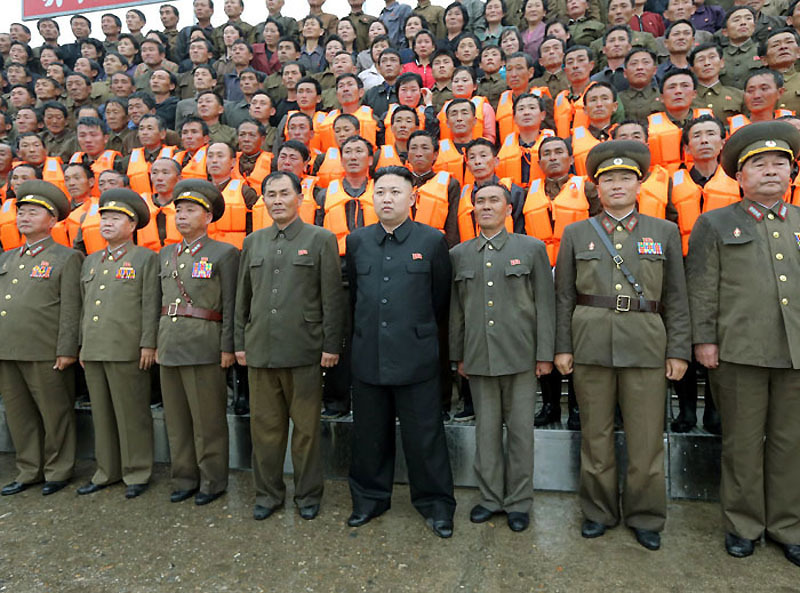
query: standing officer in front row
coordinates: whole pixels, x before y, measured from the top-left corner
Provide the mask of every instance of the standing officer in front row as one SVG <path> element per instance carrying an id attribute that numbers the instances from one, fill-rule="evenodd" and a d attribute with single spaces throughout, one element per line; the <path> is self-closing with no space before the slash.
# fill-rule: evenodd
<path id="1" fill-rule="evenodd" d="M 263 180 L 263 199 L 273 224 L 246 237 L 244 241 L 237 292 L 234 336 L 237 361 L 247 367 L 251 391 L 250 404 L 253 474 L 256 492 L 255 520 L 264 520 L 284 504 L 283 468 L 290 418 L 293 423 L 292 450 L 295 489 L 294 498 L 302 518 L 309 520 L 318 515 L 324 481 L 320 443 L 320 416 L 322 401 L 322 368 L 330 368 L 338 363 L 344 325 L 345 301 L 341 288 L 341 267 L 336 238 L 330 231 L 304 222 L 299 215 L 304 198 L 300 180 L 292 173 L 276 171 Z"/>
<path id="2" fill-rule="evenodd" d="M 138 194 L 125 187 L 105 190 L 99 200 L 100 233 L 108 246 L 87 257 L 83 264 L 81 279 L 83 303 L 80 361 L 85 370 L 92 410 L 97 468 L 90 482 L 76 490 L 81 495 L 91 494 L 121 480 L 127 484 L 125 498 L 135 498 L 145 491 L 152 473 L 153 459 L 153 422 L 150 407 L 150 368 L 154 362 L 160 307 L 160 289 L 158 279 L 158 256 L 152 250 L 133 244 L 134 233 L 148 224 L 150 219 L 148 206 Z"/>
<path id="3" fill-rule="evenodd" d="M 390 509 L 395 460 L 395 419 L 399 418 L 412 502 L 436 535 L 445 538 L 452 536 L 455 505 L 452 476 L 442 419 L 438 345 L 438 326 L 446 320 L 450 293 L 451 267 L 446 240 L 441 232 L 410 219 L 411 208 L 416 202 L 412 173 L 404 167 L 379 168 L 374 177 L 373 205 L 380 222 L 354 231 L 347 237 L 346 266 L 353 312 L 354 335 L 352 341 L 353 399 L 353 421 L 352 458 L 349 478 L 353 509 L 347 525 L 359 527 Z"/>
<path id="4" fill-rule="evenodd" d="M 555 334 L 555 303 L 551 269 L 545 244 L 536 238 L 506 232 L 505 221 L 512 211 L 511 192 L 501 184 L 487 184 L 474 192 L 474 215 L 480 230 L 478 237 L 454 247 L 451 253 L 453 268 L 453 283 L 450 312 L 450 354 L 458 363 L 459 373 L 469 377 L 476 414 L 476 449 L 475 466 L 481 498 L 470 514 L 471 522 L 478 523 L 488 521 L 494 513 L 506 512 L 508 525 L 514 532 L 528 528 L 533 496 L 533 423 L 537 377 L 551 372 Z M 508 452 L 503 451 L 503 423 L 508 429 Z"/>
<path id="5" fill-rule="evenodd" d="M 666 495 L 663 436 L 667 379 L 679 380 L 685 372 L 690 358 L 690 324 L 680 236 L 676 224 L 637 213 L 636 200 L 642 178 L 648 171 L 650 159 L 648 147 L 639 141 L 615 140 L 596 145 L 589 153 L 586 164 L 589 177 L 596 184 L 604 211 L 592 218 L 569 225 L 564 231 L 556 267 L 557 329 L 555 364 L 563 375 L 573 371 L 582 424 L 580 488 L 579 495 L 584 518 L 581 534 L 587 538 L 599 537 L 620 521 L 620 501 L 614 445 L 614 415 L 617 402 L 621 407 L 626 436 L 628 464 L 622 500 L 622 516 L 640 544 L 650 550 L 658 550 L 666 518 Z"/>
<path id="6" fill-rule="evenodd" d="M 767 536 L 783 547 L 786 558 L 800 567 L 800 208 L 782 202 L 791 180 L 791 166 L 800 152 L 800 134 L 790 123 L 779 121 L 749 124 L 731 135 L 722 152 L 722 166 L 729 177 L 735 177 L 743 193 L 743 201 L 701 215 L 690 235 L 687 274 L 692 315 L 694 348 L 698 362 L 709 369 L 709 376 L 722 421 L 721 502 L 726 533 L 725 546 L 731 557 L 746 557 L 754 552 L 754 543 L 766 530 Z"/>
<path id="7" fill-rule="evenodd" d="M 226 490 L 228 477 L 228 443 L 226 370 L 234 363 L 233 324 L 239 253 L 235 246 L 210 239 L 207 234 L 208 225 L 221 217 L 225 209 L 223 195 L 209 181 L 192 179 L 179 182 L 174 188 L 175 224 L 182 237 L 182 242 L 162 248 L 159 254 L 162 303 L 157 345 L 164 409 L 170 450 L 173 487 L 171 502 L 180 502 L 195 494 L 195 504 L 204 505 L 216 500 Z"/>
<path id="8" fill-rule="evenodd" d="M 81 303 L 79 281 L 82 255 L 78 252 L 55 243 L 51 236 L 53 225 L 69 216 L 69 200 L 57 186 L 40 180 L 23 182 L 16 190 L 17 228 L 26 241 L 20 248 L 6 251 L 0 257 L 0 335 L 0 389 L 5 407 L 6 419 L 16 452 L 17 478 L 2 489 L 2 495 L 14 495 L 45 479 L 42 494 L 49 495 L 65 487 L 72 475 L 76 451 L 76 425 L 74 411 L 74 378 L 71 366 L 77 359 Z"/>

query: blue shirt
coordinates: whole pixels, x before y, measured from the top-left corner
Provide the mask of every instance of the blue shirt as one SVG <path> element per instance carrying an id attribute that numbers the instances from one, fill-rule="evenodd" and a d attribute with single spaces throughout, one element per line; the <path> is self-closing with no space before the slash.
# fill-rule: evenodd
<path id="1" fill-rule="evenodd" d="M 382 9 L 380 16 L 380 20 L 386 25 L 388 31 L 388 35 L 394 47 L 403 47 L 404 33 L 403 26 L 406 20 L 412 13 L 412 8 L 408 5 L 396 2 Z"/>

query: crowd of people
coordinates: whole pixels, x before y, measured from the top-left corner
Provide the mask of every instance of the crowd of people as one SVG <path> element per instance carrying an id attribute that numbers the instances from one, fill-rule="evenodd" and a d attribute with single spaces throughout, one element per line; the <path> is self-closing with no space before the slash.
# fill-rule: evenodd
<path id="1" fill-rule="evenodd" d="M 34 49 L 29 27 L 16 22 L 0 38 L 0 243 L 0 327 L 7 338 L 0 346 L 0 386 L 19 473 L 1 492 L 10 496 L 44 480 L 43 495 L 66 487 L 75 462 L 74 374 L 84 374 L 92 409 L 97 471 L 77 492 L 86 496 L 123 480 L 128 499 L 146 492 L 153 464 L 150 392 L 161 390 L 169 439 L 174 502 L 211 503 L 226 491 L 228 470 L 227 387 L 249 404 L 257 519 L 264 520 L 284 505 L 283 461 L 291 418 L 295 503 L 306 520 L 318 516 L 323 487 L 319 421 L 354 414 L 350 526 L 361 526 L 390 508 L 394 464 L 395 418 L 399 417 L 413 503 L 437 536 L 452 536 L 455 499 L 444 430 L 455 383 L 463 401 L 453 420 L 475 421 L 480 499 L 469 515 L 478 524 L 504 512 L 512 531 L 527 529 L 532 502 L 533 427 L 561 422 L 562 389 L 568 397 L 567 429 L 582 431 L 580 498 L 585 538 L 597 537 L 623 520 L 644 548 L 658 549 L 666 515 L 663 439 L 667 382 L 673 384 L 681 408 L 670 429 L 685 433 L 697 425 L 698 383 L 704 385 L 704 428 L 723 437 L 721 495 L 728 553 L 743 558 L 765 532 L 800 566 L 800 433 L 800 332 L 797 295 L 800 261 L 800 73 L 800 1 L 604 0 L 463 0 L 444 7 L 422 0 L 415 7 L 388 0 L 379 16 L 367 15 L 356 0 L 342 19 L 322 11 L 324 0 L 309 0 L 309 15 L 299 21 L 282 14 L 283 0 L 266 0 L 263 23 L 243 22 L 243 0 L 224 0 L 225 23 L 213 26 L 214 1 L 193 0 L 195 25 L 179 29 L 177 8 L 160 6 L 161 27 L 147 31 L 142 11 L 129 9 L 124 20 L 103 14 L 99 36 L 82 14 L 68 19 L 75 41 L 61 44 L 59 21 L 46 17 L 35 23 L 44 43 Z M 624 490 L 619 490 L 613 442 L 614 426 L 625 427 L 629 457 Z M 534 415 L 537 384 L 543 403 Z"/>

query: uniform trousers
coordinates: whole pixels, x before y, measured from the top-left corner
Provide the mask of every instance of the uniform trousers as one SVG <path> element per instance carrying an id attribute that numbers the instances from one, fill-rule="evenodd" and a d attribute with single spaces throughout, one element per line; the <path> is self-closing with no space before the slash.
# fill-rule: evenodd
<path id="1" fill-rule="evenodd" d="M 339 356 L 339 361 L 336 366 L 325 369 L 325 376 L 323 388 L 323 403 L 328 410 L 344 414 L 349 413 L 351 408 L 352 375 L 351 370 L 351 356 L 352 316 L 350 307 L 345 307 L 345 321 L 344 336 Z M 349 289 L 344 286 L 344 303 L 350 303 Z"/>
<path id="2" fill-rule="evenodd" d="M 248 367 L 249 382 L 252 389 L 251 396 L 250 426 L 252 445 L 252 462 L 256 499 L 256 504 L 270 508 L 283 504 L 286 490 L 283 475 L 284 459 L 287 445 L 290 418 L 293 424 L 291 450 L 295 491 L 294 500 L 298 507 L 319 504 L 322 497 L 324 480 L 320 444 L 320 418 L 322 395 L 322 371 L 319 364 L 298 367 L 275 369 Z"/>
<path id="3" fill-rule="evenodd" d="M 722 421 L 721 503 L 726 531 L 744 538 L 757 540 L 765 530 L 770 537 L 781 544 L 800 544 L 800 419 L 800 370 L 748 366 L 720 361 L 718 368 L 708 372 Z"/>
<path id="4" fill-rule="evenodd" d="M 427 381 L 399 386 L 373 385 L 354 379 L 353 400 L 353 415 L 354 421 L 351 464 L 349 480 L 354 512 L 373 515 L 380 514 L 390 508 L 395 464 L 395 418 L 400 420 L 401 438 L 407 467 L 412 504 L 426 518 L 452 520 L 456 504 L 453 494 L 453 481 L 442 419 L 439 374 Z"/>
<path id="5" fill-rule="evenodd" d="M 494 512 L 530 512 L 533 499 L 533 485 L 534 437 L 533 422 L 536 393 L 536 378 L 534 369 L 526 372 L 493 377 L 474 375 L 470 376 L 475 414 L 476 440 L 475 468 L 482 506 Z M 503 423 L 507 426 L 507 452 L 503 447 Z"/>
<path id="6" fill-rule="evenodd" d="M 629 527 L 659 532 L 663 530 L 666 520 L 666 489 L 663 432 L 664 428 L 666 385 L 665 368 L 617 368 L 592 365 L 575 364 L 574 371 L 575 388 L 581 415 L 581 460 L 579 496 L 583 513 L 587 519 L 609 526 L 618 525 L 620 518 L 620 494 L 614 440 L 614 424 L 615 406 L 619 402 L 623 418 L 628 458 L 628 463 L 622 498 L 622 512 L 625 523 Z"/>
<path id="7" fill-rule="evenodd" d="M 84 361 L 84 369 L 90 397 L 95 440 L 95 454 L 97 468 L 91 480 L 96 485 L 107 485 L 123 480 L 127 485 L 147 483 L 152 475 L 153 459 L 153 421 L 150 406 L 150 371 L 140 370 L 138 360 L 116 362 Z"/>
<path id="8" fill-rule="evenodd" d="M 171 458 L 171 476 L 175 490 L 191 490 L 198 488 L 203 494 L 216 494 L 226 489 L 228 478 L 229 450 L 227 415 L 227 394 L 224 369 L 217 364 L 182 366 L 166 366 L 162 364 L 160 368 L 164 410 Z"/>
<path id="9" fill-rule="evenodd" d="M 16 462 L 18 473 L 15 481 L 25 484 L 34 483 L 44 479 L 48 481 L 65 481 L 70 479 L 74 468 L 76 452 L 76 423 L 74 409 L 74 375 L 72 366 L 63 371 L 53 370 L 54 360 L 44 361 L 16 361 L 2 360 L 0 364 L 0 393 L 4 402 L 7 424 L 16 452 Z"/>

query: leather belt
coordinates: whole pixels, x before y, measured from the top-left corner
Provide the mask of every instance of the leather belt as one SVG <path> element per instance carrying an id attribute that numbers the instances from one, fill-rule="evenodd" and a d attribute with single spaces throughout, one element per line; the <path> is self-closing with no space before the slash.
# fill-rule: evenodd
<path id="1" fill-rule="evenodd" d="M 663 312 L 663 305 L 658 301 L 652 301 L 648 300 L 644 301 L 644 307 L 641 306 L 639 300 L 626 295 L 606 296 L 578 294 L 576 301 L 577 305 L 605 308 L 621 312 L 637 311 L 642 312 L 659 313 Z"/>
<path id="2" fill-rule="evenodd" d="M 218 311 L 181 304 L 175 303 L 171 303 L 166 307 L 162 307 L 161 312 L 161 316 L 176 317 L 185 317 L 201 319 L 209 321 L 218 322 L 222 322 L 222 314 Z"/>

